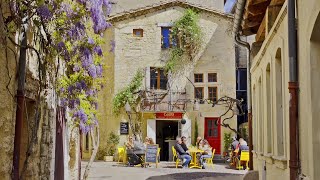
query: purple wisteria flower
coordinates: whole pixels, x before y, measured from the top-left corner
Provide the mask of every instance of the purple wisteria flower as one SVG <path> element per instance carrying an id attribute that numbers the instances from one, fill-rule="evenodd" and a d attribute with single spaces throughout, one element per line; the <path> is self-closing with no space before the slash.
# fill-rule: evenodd
<path id="1" fill-rule="evenodd" d="M 100 46 L 95 46 L 94 49 L 95 53 L 97 53 L 97 55 L 102 56 L 103 56 L 103 54 L 102 50 Z"/>
<path id="2" fill-rule="evenodd" d="M 92 64 L 92 65 L 89 66 L 88 70 L 88 74 L 93 78 L 97 78 L 97 75 L 96 66 Z"/>
<path id="3" fill-rule="evenodd" d="M 74 11 L 72 9 L 70 4 L 65 2 L 62 2 L 60 8 L 60 12 L 65 12 L 68 18 L 70 18 L 74 15 Z"/>
<path id="4" fill-rule="evenodd" d="M 90 44 L 94 44 L 95 43 L 93 39 L 90 37 L 88 39 L 88 43 Z"/>
<path id="5" fill-rule="evenodd" d="M 68 102 L 66 98 L 61 98 L 60 101 L 60 106 L 65 107 L 68 105 Z"/>
<path id="6" fill-rule="evenodd" d="M 91 16 L 93 23 L 93 28 L 95 33 L 98 34 L 102 31 L 110 27 L 111 27 L 111 25 L 110 23 L 106 21 L 106 17 L 105 15 L 106 13 L 110 13 L 110 10 L 106 10 L 108 11 L 106 12 L 103 11 L 104 8 L 108 9 L 110 8 L 110 4 L 108 0 L 91 0 L 91 9 L 90 7 Z"/>
<path id="7" fill-rule="evenodd" d="M 70 101 L 69 99 L 68 107 L 72 109 L 73 109 L 79 106 L 80 104 L 80 100 L 78 99 L 71 99 Z"/>
<path id="8" fill-rule="evenodd" d="M 98 77 L 102 77 L 102 74 L 103 70 L 102 65 L 97 65 L 96 68 L 96 72 Z"/>
<path id="9" fill-rule="evenodd" d="M 93 60 L 91 52 L 88 48 L 81 48 L 81 50 L 80 50 L 82 55 L 81 59 L 82 63 L 82 67 L 85 68 L 89 67 L 92 63 L 93 65 Z"/>
<path id="10" fill-rule="evenodd" d="M 80 71 L 80 67 L 78 65 L 74 65 L 73 70 L 75 72 L 79 72 Z"/>
<path id="11" fill-rule="evenodd" d="M 87 96 L 91 96 L 95 95 L 96 91 L 91 89 L 87 91 L 86 94 Z"/>
<path id="12" fill-rule="evenodd" d="M 46 5 L 42 5 L 38 7 L 36 11 L 37 11 L 38 15 L 45 20 L 50 20 L 52 18 L 52 14 L 49 9 Z"/>
<path id="13" fill-rule="evenodd" d="M 79 122 L 86 123 L 87 119 L 88 121 L 88 117 L 87 114 L 83 111 L 85 110 L 81 109 L 77 111 L 73 114 L 74 119 L 75 118 L 77 118 L 81 121 Z"/>

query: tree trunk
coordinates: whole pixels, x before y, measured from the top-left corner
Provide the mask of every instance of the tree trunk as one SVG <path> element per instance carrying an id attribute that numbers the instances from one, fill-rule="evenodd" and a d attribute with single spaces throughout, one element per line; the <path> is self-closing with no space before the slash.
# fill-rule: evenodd
<path id="1" fill-rule="evenodd" d="M 93 129 L 90 133 L 93 147 L 92 154 L 88 163 L 86 167 L 84 172 L 83 179 L 86 180 L 88 179 L 88 177 L 91 167 L 92 164 L 95 159 L 96 155 L 98 151 L 99 143 L 99 136 L 100 138 L 99 129 L 99 125 L 97 125 L 96 130 L 96 134 Z M 95 140 L 95 133 L 97 136 L 97 140 Z"/>

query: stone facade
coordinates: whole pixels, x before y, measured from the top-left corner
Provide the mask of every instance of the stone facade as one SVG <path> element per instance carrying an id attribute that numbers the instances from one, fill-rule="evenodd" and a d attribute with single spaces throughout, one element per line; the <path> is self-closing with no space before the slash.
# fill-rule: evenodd
<path id="1" fill-rule="evenodd" d="M 252 76 L 253 120 L 254 168 L 259 171 L 260 179 L 289 179 L 290 140 L 289 133 L 289 103 L 290 97 L 288 89 L 289 75 L 288 40 L 288 27 L 287 2 L 282 7 L 274 24 L 265 39 L 259 51 L 252 61 L 251 76 Z M 319 118 L 320 101 L 318 93 L 319 84 L 320 34 L 320 2 L 316 0 L 311 0 L 307 2 L 298 0 L 297 5 L 298 54 L 299 100 L 298 110 L 299 116 L 299 142 L 300 176 L 301 179 L 315 180 L 320 177 L 319 167 L 320 151 L 320 130 Z"/>
<path id="2" fill-rule="evenodd" d="M 150 67 L 164 67 L 168 51 L 161 49 L 161 24 L 171 24 L 180 18 L 183 14 L 185 10 L 185 6 L 176 5 L 164 8 L 160 5 L 141 14 L 139 10 L 135 11 L 139 15 L 127 18 L 120 17 L 116 15 L 110 17 L 113 27 L 105 33 L 106 44 L 104 48 L 106 51 L 110 49 L 109 41 L 113 39 L 116 43 L 114 53 L 110 53 L 106 56 L 108 69 L 105 73 L 106 80 L 106 86 L 99 95 L 99 111 L 98 116 L 101 132 L 101 144 L 99 149 L 104 149 L 106 146 L 107 136 L 111 131 L 120 134 L 120 122 L 128 122 L 128 116 L 124 111 L 116 118 L 112 113 L 112 99 L 114 95 L 127 85 L 139 69 L 145 70 L 145 78 L 143 81 L 143 89 L 150 89 Z M 218 87 L 218 98 L 227 96 L 235 98 L 236 94 L 235 88 L 236 84 L 235 71 L 235 51 L 231 34 L 232 18 L 229 16 L 215 10 L 206 10 L 200 9 L 200 15 L 199 25 L 203 32 L 203 46 L 195 59 L 197 63 L 187 68 L 181 75 L 170 80 L 175 88 L 175 90 L 186 90 L 186 98 L 191 100 L 195 99 L 193 86 L 186 77 L 194 82 L 194 73 L 204 73 L 204 82 L 195 85 L 205 88 L 204 98 L 208 99 L 208 87 Z M 226 107 L 218 106 L 212 109 L 212 105 L 204 104 L 200 105 L 201 112 L 193 112 L 193 104 L 188 104 L 184 117 L 188 122 L 182 127 L 181 134 L 189 138 L 189 142 L 193 141 L 193 137 L 195 122 L 198 121 L 199 129 L 199 135 L 204 137 L 204 121 L 206 117 L 218 117 L 226 111 Z M 142 132 L 144 137 L 150 134 L 148 122 L 156 120 L 153 112 L 142 113 Z M 218 82 L 212 83 L 207 83 L 207 73 L 218 73 Z M 133 29 L 143 29 L 143 37 L 133 37 Z M 237 127 L 236 116 L 230 120 L 230 125 L 235 128 Z M 122 145 L 127 140 L 127 136 L 120 135 L 120 145 Z M 223 133 L 230 131 L 221 127 L 221 142 L 223 141 Z M 83 152 L 84 157 L 89 158 L 90 150 Z M 151 136 L 155 140 L 155 133 Z M 131 16 L 129 11 L 126 16 Z M 85 142 L 81 147 L 84 148 Z M 221 143 L 222 150 L 223 143 Z"/>

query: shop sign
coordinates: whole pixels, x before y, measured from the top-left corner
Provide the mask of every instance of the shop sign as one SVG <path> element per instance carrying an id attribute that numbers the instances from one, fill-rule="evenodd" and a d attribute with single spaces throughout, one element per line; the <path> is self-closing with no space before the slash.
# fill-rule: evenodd
<path id="1" fill-rule="evenodd" d="M 182 119 L 183 117 L 183 113 L 181 112 L 158 112 L 160 113 L 156 113 L 156 118 L 159 119 Z"/>

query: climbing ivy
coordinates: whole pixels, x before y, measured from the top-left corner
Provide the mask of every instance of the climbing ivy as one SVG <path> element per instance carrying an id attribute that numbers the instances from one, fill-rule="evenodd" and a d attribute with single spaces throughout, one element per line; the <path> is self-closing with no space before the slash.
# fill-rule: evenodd
<path id="1" fill-rule="evenodd" d="M 179 66 L 181 65 L 192 62 L 199 49 L 201 45 L 202 39 L 202 34 L 200 26 L 198 25 L 199 17 L 197 13 L 193 9 L 188 9 L 180 19 L 175 22 L 172 31 L 172 36 L 177 40 L 177 46 L 170 50 L 170 56 L 164 67 L 167 72 L 175 73 L 179 71 L 181 67 Z"/>
<path id="2" fill-rule="evenodd" d="M 131 105 L 135 105 L 136 101 L 137 101 L 138 95 L 135 94 L 140 88 L 142 86 L 143 74 L 141 70 L 139 70 L 131 81 L 129 85 L 128 85 L 123 89 L 119 92 L 117 93 L 113 99 L 113 112 L 115 115 L 119 115 L 121 108 L 123 108 L 127 102 Z"/>

